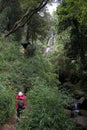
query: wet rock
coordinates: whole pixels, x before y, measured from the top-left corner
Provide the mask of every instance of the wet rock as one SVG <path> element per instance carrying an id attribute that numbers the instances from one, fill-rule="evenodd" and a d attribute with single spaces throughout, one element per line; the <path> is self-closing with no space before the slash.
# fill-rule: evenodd
<path id="1" fill-rule="evenodd" d="M 77 117 L 79 113 L 80 112 L 77 112 L 73 110 L 73 111 L 65 109 L 66 110 L 64 110 L 67 116 L 73 118 Z"/>
<path id="2" fill-rule="evenodd" d="M 78 116 L 72 119 L 77 123 L 75 124 L 79 125 L 83 127 L 87 127 L 87 117 L 83 116 Z"/>

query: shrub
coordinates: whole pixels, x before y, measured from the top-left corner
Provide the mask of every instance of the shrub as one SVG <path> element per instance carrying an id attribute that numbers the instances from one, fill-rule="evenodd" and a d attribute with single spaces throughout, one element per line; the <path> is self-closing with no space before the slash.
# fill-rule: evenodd
<path id="1" fill-rule="evenodd" d="M 15 104 L 15 100 L 14 91 L 9 87 L 8 89 L 7 87 L 0 84 L 0 125 L 6 122 L 9 118 L 14 116 Z"/>
<path id="2" fill-rule="evenodd" d="M 28 101 L 29 107 L 29 111 L 27 115 L 27 120 L 26 118 L 22 120 L 21 124 L 20 122 L 20 126 L 19 130 L 70 130 L 72 129 L 72 125 L 68 118 L 67 117 L 64 112 L 64 105 L 66 105 L 66 96 L 59 93 L 57 89 L 52 88 L 38 86 L 37 88 L 36 86 L 28 93 L 27 98 L 29 99 Z"/>

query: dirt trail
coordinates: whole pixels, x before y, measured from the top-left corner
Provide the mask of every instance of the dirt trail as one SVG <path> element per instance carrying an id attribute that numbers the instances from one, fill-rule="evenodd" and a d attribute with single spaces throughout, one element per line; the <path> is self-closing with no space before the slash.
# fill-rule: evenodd
<path id="1" fill-rule="evenodd" d="M 15 117 L 11 119 L 5 124 L 0 128 L 0 130 L 16 130 L 15 126 L 16 128 L 16 118 Z"/>

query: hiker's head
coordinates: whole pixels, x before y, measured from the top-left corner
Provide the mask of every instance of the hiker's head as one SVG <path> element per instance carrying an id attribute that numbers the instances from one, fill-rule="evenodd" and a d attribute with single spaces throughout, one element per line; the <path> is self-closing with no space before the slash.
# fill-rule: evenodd
<path id="1" fill-rule="evenodd" d="M 23 94 L 24 93 L 20 92 L 19 91 L 18 96 L 22 96 Z"/>

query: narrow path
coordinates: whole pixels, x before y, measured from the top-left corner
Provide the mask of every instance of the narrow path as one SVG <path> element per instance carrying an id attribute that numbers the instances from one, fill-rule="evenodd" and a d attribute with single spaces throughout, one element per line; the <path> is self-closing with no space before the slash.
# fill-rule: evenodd
<path id="1" fill-rule="evenodd" d="M 16 126 L 15 128 L 16 124 L 16 118 L 15 117 L 11 119 L 5 124 L 0 128 L 0 130 L 16 130 Z"/>

